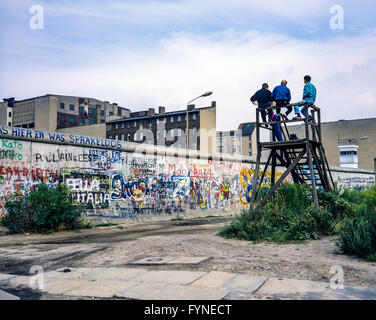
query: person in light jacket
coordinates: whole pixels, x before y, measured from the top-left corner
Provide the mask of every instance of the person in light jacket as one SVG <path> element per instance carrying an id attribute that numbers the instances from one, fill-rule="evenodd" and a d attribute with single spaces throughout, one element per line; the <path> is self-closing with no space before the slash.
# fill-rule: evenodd
<path id="1" fill-rule="evenodd" d="M 303 100 L 299 102 L 302 103 L 308 103 L 314 105 L 314 104 L 316 100 L 317 92 L 316 88 L 311 82 L 311 77 L 307 74 L 304 78 L 304 82 L 305 84 L 303 92 Z M 300 119 L 302 118 L 300 114 L 301 112 L 305 117 L 306 113 L 306 109 L 305 105 L 299 112 L 299 106 L 295 106 L 294 109 L 296 116 L 292 119 Z"/>

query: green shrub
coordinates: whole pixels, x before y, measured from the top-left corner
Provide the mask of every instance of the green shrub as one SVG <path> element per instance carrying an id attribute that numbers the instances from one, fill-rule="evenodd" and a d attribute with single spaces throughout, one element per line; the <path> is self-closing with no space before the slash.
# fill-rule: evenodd
<path id="1" fill-rule="evenodd" d="M 316 238 L 321 235 L 331 235 L 335 234 L 342 224 L 344 218 L 350 216 L 354 216 L 356 211 L 367 202 L 367 208 L 376 205 L 376 195 L 375 188 L 368 191 L 363 192 L 351 190 L 347 190 L 341 195 L 337 192 L 331 192 L 319 191 L 318 195 L 320 210 L 317 210 L 313 204 L 311 187 L 304 185 L 286 183 L 277 189 L 274 195 L 265 202 L 264 206 L 256 211 L 251 209 L 244 210 L 241 215 L 236 218 L 219 234 L 226 237 L 235 237 L 249 240 L 266 241 L 275 241 L 280 242 L 292 240 L 303 240 L 311 238 Z"/>
<path id="2" fill-rule="evenodd" d="M 354 255 L 367 258 L 372 261 L 376 261 L 376 213 L 374 209 L 369 207 L 366 203 L 358 207 L 354 216 L 345 218 L 339 232 L 338 245 L 341 251 L 347 254 Z"/>
<path id="3" fill-rule="evenodd" d="M 40 184 L 37 190 L 23 196 L 16 194 L 9 200 L 5 203 L 5 207 L 8 213 L 2 220 L 3 225 L 8 228 L 11 233 L 36 232 L 44 233 L 64 229 L 69 230 L 81 227 L 81 214 L 79 209 L 71 205 L 69 198 L 69 190 L 66 186 L 62 185 L 50 190 L 45 184 Z"/>

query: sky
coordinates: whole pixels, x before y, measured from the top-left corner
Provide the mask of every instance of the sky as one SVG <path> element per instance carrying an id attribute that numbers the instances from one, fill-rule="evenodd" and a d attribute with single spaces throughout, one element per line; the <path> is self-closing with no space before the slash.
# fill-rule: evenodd
<path id="1" fill-rule="evenodd" d="M 376 0 L 309 0 L 226 0 L 150 0 L 146 1 L 94 0 L 0 0 L 0 37 L 2 45 L 0 51 L 0 98 L 14 97 L 19 100 L 46 94 L 60 94 L 95 98 L 116 103 L 133 111 L 165 106 L 167 111 L 184 110 L 187 102 L 207 91 L 213 91 L 213 95 L 195 101 L 197 107 L 205 107 L 217 101 L 217 130 L 236 129 L 241 122 L 255 121 L 255 108 L 249 99 L 266 81 L 272 89 L 286 79 L 292 94 L 292 102 L 301 101 L 304 84 L 303 76 L 310 75 L 318 93 L 316 105 L 322 108 L 322 121 L 330 121 L 376 117 L 376 17 Z M 43 29 L 32 29 L 29 24 L 37 12 L 30 13 L 30 8 L 38 4 L 43 10 Z M 338 24 L 338 11 L 332 11 L 334 5 L 343 10 L 343 28 L 332 28 Z"/>

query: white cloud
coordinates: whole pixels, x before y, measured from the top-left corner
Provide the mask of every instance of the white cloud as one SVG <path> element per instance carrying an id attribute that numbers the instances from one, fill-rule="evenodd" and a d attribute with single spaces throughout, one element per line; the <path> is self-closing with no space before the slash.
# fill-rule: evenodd
<path id="1" fill-rule="evenodd" d="M 280 34 L 267 34 L 254 31 L 242 33 L 229 30 L 223 33 L 217 33 L 207 37 L 183 33 L 178 33 L 146 48 L 122 48 L 117 52 L 107 52 L 88 62 L 80 68 L 67 66 L 63 69 L 48 64 L 35 69 L 25 64 L 16 65 L 3 86 L 5 92 L 15 95 L 19 99 L 48 93 L 67 94 L 93 97 L 118 103 L 133 110 L 138 110 L 165 105 L 168 110 L 183 109 L 187 101 L 208 90 L 213 90 L 213 96 L 196 101 L 198 106 L 208 106 L 211 100 L 217 100 L 217 129 L 234 129 L 242 122 L 255 120 L 254 106 L 249 102 L 249 97 L 266 81 L 272 87 L 279 84 L 282 79 L 287 79 L 295 101 L 301 100 L 304 74 L 310 74 L 313 78 L 313 82 L 318 88 L 318 106 L 323 106 L 323 120 L 335 120 L 342 118 L 376 117 L 375 90 L 371 85 L 376 69 L 376 35 L 371 33 L 351 38 L 339 38 L 322 42 L 318 41 L 314 42 L 292 39 Z"/>

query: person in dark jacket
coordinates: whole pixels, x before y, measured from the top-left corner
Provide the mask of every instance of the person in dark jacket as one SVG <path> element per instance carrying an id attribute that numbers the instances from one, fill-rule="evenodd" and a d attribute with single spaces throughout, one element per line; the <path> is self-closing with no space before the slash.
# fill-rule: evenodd
<path id="1" fill-rule="evenodd" d="M 291 100 L 291 94 L 290 90 L 287 86 L 287 82 L 286 80 L 282 80 L 281 85 L 275 87 L 271 95 L 271 99 L 276 103 L 276 112 L 279 116 L 281 112 L 281 108 L 286 106 Z M 292 111 L 292 106 L 288 107 L 287 106 L 287 110 L 285 114 L 286 118 Z"/>
<path id="2" fill-rule="evenodd" d="M 271 92 L 267 83 L 262 84 L 262 89 L 258 90 L 250 99 L 253 103 L 257 101 L 259 109 L 263 109 L 271 106 Z M 261 114 L 263 121 L 263 122 L 267 122 L 266 118 L 266 114 L 265 110 L 261 110 Z M 266 111 L 268 111 L 269 119 L 270 120 L 273 114 L 272 110 L 270 109 Z"/>

